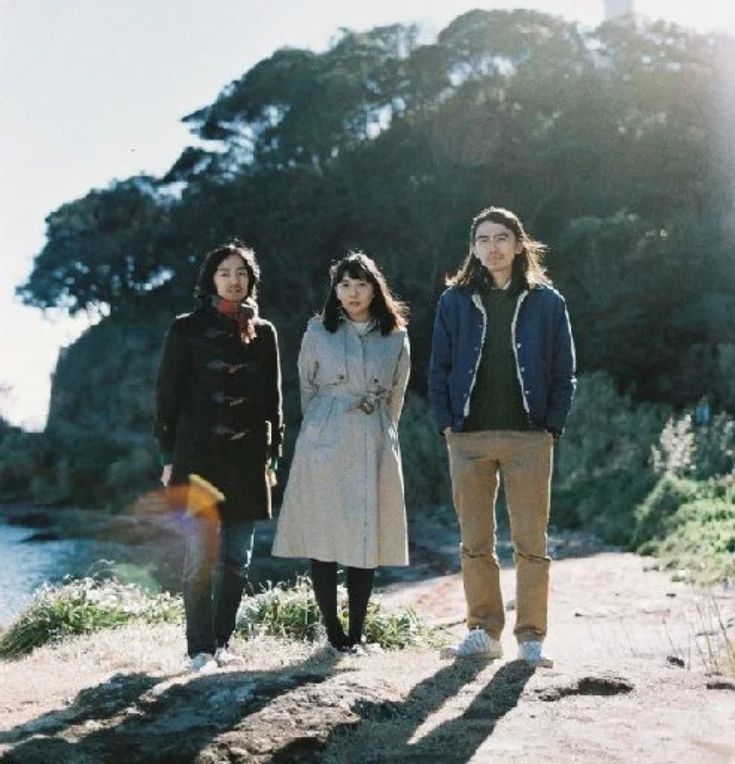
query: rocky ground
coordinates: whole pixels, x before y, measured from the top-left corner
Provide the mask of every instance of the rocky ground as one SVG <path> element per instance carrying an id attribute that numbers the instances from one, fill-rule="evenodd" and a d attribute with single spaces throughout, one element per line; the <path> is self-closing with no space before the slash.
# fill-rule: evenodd
<path id="1" fill-rule="evenodd" d="M 437 648 L 336 658 L 320 646 L 279 642 L 263 638 L 235 644 L 244 665 L 203 677 L 183 672 L 181 632 L 177 627 L 128 627 L 43 648 L 23 660 L 0 663 L 0 761 L 12 762 L 328 762 L 607 762 L 735 762 L 735 685 L 721 636 L 735 629 L 735 592 L 725 587 L 703 592 L 654 568 L 650 559 L 603 548 L 581 534 L 559 534 L 552 541 L 557 559 L 552 568 L 550 631 L 547 646 L 556 666 L 532 672 L 513 658 L 513 569 L 502 571 L 510 624 L 503 641 L 506 657 L 499 661 L 445 659 Z M 387 606 L 411 605 L 451 641 L 462 635 L 463 600 L 451 528 L 438 521 L 415 543 L 415 566 L 406 580 L 384 579 L 383 598 Z"/>

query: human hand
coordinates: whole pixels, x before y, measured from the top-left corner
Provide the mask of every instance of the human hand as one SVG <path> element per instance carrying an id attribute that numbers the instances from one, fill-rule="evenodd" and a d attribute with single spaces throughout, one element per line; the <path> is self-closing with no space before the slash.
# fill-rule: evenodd
<path id="1" fill-rule="evenodd" d="M 271 454 L 267 457 L 266 466 L 266 480 L 267 484 L 270 489 L 274 488 L 277 484 L 277 471 L 279 464 L 279 458 Z"/>

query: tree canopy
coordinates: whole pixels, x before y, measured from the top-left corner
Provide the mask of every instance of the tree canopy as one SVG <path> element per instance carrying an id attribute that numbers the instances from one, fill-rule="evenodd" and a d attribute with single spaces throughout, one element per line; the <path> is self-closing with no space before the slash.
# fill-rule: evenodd
<path id="1" fill-rule="evenodd" d="M 105 308 L 115 317 L 133 305 L 140 316 L 188 308 L 198 256 L 235 235 L 255 247 L 263 268 L 262 309 L 277 324 L 284 339 L 287 379 L 293 380 L 294 359 L 303 325 L 324 299 L 328 262 L 353 247 L 365 250 L 382 264 L 397 292 L 412 305 L 413 389 L 423 393 L 434 305 L 445 276 L 464 258 L 469 220 L 482 207 L 493 203 L 516 210 L 534 236 L 550 244 L 549 273 L 569 301 L 581 370 L 607 369 L 624 388 L 646 398 L 684 405 L 708 393 L 719 404 L 735 408 L 731 379 L 735 363 L 735 272 L 733 265 L 733 156 L 725 150 L 727 93 L 721 65 L 735 56 L 733 38 L 695 33 L 666 23 L 607 23 L 592 31 L 536 11 L 473 11 L 454 19 L 431 44 L 421 42 L 414 26 L 393 25 L 358 34 L 345 29 L 324 53 L 281 49 L 223 89 L 216 101 L 183 118 L 203 144 L 186 150 L 162 178 L 131 178 L 62 206 L 47 218 L 47 242 L 19 293 L 28 304 L 69 309 Z"/>

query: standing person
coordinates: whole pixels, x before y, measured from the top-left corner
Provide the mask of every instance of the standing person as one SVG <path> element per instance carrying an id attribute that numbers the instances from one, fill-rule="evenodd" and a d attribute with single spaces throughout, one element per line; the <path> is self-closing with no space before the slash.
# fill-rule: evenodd
<path id="1" fill-rule="evenodd" d="M 303 338 L 298 360 L 303 420 L 280 513 L 273 552 L 277 556 L 310 558 L 314 591 L 330 643 L 336 650 L 360 653 L 364 621 L 377 565 L 408 565 L 406 522 L 398 429 L 410 365 L 405 306 L 393 297 L 384 277 L 371 257 L 354 252 L 330 267 L 331 287 L 321 315 L 310 320 Z M 345 566 L 349 604 L 349 629 L 346 635 L 337 615 L 337 564 Z"/>
<path id="2" fill-rule="evenodd" d="M 492 206 L 481 211 L 471 222 L 469 254 L 440 297 L 436 313 L 429 376 L 429 391 L 438 426 L 447 440 L 453 497 L 461 532 L 461 557 L 469 633 L 453 650 L 457 656 L 482 654 L 495 659 L 502 656 L 500 637 L 505 621 L 495 540 L 495 508 L 499 472 L 503 476 L 516 568 L 516 635 L 520 657 L 532 665 L 553 665 L 541 648 L 546 635 L 549 564 L 547 542 L 553 445 L 562 432 L 575 388 L 573 342 L 565 301 L 552 285 L 540 263 L 546 247 L 529 236 L 515 213 Z"/>
<path id="3" fill-rule="evenodd" d="M 163 464 L 163 485 L 186 483 L 192 473 L 202 477 L 225 496 L 213 512 L 187 515 L 187 535 L 183 583 L 187 647 L 191 671 L 206 671 L 238 660 L 228 649 L 251 558 L 255 520 L 271 517 L 270 487 L 283 436 L 280 363 L 276 330 L 271 323 L 259 317 L 256 299 L 260 272 L 253 250 L 238 244 L 227 244 L 205 255 L 194 291 L 200 305 L 191 313 L 176 317 L 167 331 L 158 377 L 155 431 Z"/>

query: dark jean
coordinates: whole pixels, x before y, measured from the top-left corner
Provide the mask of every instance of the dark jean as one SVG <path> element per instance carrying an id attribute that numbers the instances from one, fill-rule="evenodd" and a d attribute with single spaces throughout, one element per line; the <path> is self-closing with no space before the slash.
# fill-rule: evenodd
<path id="1" fill-rule="evenodd" d="M 247 578 L 252 555 L 254 536 L 254 523 L 250 521 L 221 521 L 201 516 L 186 518 L 186 549 L 183 580 L 183 590 L 186 620 L 187 653 L 191 657 L 203 652 L 213 654 L 217 647 L 227 646 L 235 627 L 236 617 Z"/>

